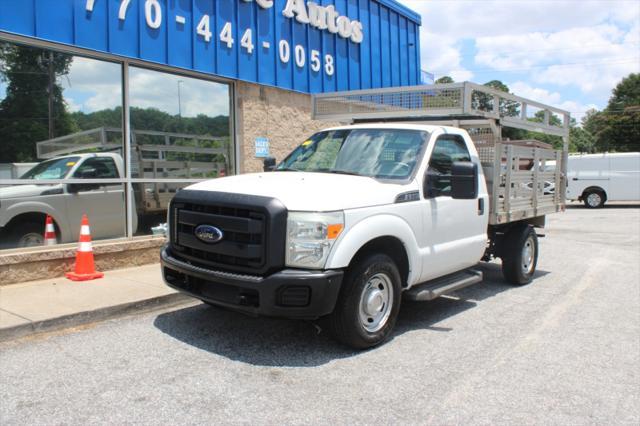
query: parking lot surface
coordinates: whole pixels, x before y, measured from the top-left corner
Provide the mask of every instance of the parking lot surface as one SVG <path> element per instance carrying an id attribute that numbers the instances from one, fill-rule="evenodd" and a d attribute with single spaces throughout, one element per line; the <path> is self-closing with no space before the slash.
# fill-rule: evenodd
<path id="1" fill-rule="evenodd" d="M 640 205 L 613 205 L 596 211 L 575 206 L 563 214 L 549 215 L 545 238 L 541 238 L 537 277 L 531 285 L 515 288 L 503 283 L 498 263 L 483 265 L 485 282 L 432 302 L 418 303 L 404 302 L 392 341 L 367 352 L 354 352 L 333 342 L 312 323 L 248 317 L 198 304 L 177 309 L 114 320 L 81 329 L 0 344 L 0 422 L 4 424 L 120 424 L 131 423 L 162 424 L 191 423 L 308 424 L 640 424 Z"/>

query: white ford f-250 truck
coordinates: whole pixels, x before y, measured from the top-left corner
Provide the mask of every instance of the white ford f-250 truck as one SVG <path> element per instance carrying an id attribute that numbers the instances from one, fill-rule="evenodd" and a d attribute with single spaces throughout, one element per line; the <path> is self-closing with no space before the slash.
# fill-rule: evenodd
<path id="1" fill-rule="evenodd" d="M 558 188 L 565 188 L 563 173 L 544 166 L 547 160 L 563 165 L 563 151 L 519 147 L 495 141 L 479 153 L 467 129 L 426 123 L 433 118 L 426 104 L 420 122 L 368 123 L 331 128 L 312 135 L 270 172 L 234 176 L 198 183 L 179 192 L 171 202 L 168 218 L 169 242 L 161 250 L 164 280 L 171 286 L 209 303 L 251 314 L 308 319 L 326 318 L 329 329 L 339 341 L 356 348 L 367 348 L 383 342 L 392 332 L 403 296 L 415 300 L 429 300 L 481 281 L 482 273 L 473 269 L 480 261 L 501 257 L 505 279 L 516 286 L 532 281 L 538 256 L 538 243 L 534 226 L 544 226 L 544 215 L 564 209 L 563 190 L 545 194 L 543 182 L 553 180 Z M 496 125 L 494 117 L 463 109 L 452 124 L 462 126 L 467 113 L 474 129 Z M 337 103 L 332 99 L 316 97 L 315 118 L 338 118 L 335 105 L 327 107 L 326 117 L 320 112 L 321 102 Z M 374 101 L 370 96 L 352 101 L 348 117 L 357 122 L 359 115 L 352 110 Z M 381 106 L 373 118 L 367 106 L 361 117 L 382 119 L 394 116 L 384 114 Z M 547 121 L 535 129 L 563 134 L 567 128 L 553 130 Z M 332 94 L 345 104 L 353 94 Z M 486 89 L 498 102 L 500 94 Z M 525 129 L 528 123 L 510 124 Z M 268 161 L 264 169 L 274 168 Z"/>

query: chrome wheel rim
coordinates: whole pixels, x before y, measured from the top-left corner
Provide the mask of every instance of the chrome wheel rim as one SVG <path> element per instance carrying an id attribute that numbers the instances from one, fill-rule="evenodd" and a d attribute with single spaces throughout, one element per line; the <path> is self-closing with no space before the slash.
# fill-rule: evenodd
<path id="1" fill-rule="evenodd" d="M 28 247 L 41 246 L 44 244 L 43 235 L 36 233 L 29 233 L 22 236 L 19 241 L 18 244 L 19 247 Z"/>
<path id="2" fill-rule="evenodd" d="M 391 313 L 393 297 L 393 289 L 390 277 L 384 273 L 377 273 L 368 280 L 361 295 L 359 307 L 359 317 L 361 324 L 366 331 L 372 333 L 381 330 L 386 324 Z"/>
<path id="3" fill-rule="evenodd" d="M 600 205 L 601 201 L 601 196 L 597 193 L 592 193 L 587 196 L 587 203 L 592 207 L 597 207 Z"/>
<path id="4" fill-rule="evenodd" d="M 523 247 L 522 256 L 522 270 L 526 276 L 533 272 L 535 255 L 535 243 L 533 237 L 529 236 L 526 240 Z"/>

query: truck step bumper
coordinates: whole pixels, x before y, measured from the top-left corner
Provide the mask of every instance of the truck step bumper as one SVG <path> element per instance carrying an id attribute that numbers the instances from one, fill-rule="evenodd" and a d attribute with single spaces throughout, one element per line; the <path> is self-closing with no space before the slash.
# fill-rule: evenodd
<path id="1" fill-rule="evenodd" d="M 166 284 L 175 289 L 212 304 L 253 315 L 300 319 L 314 319 L 330 314 L 334 309 L 342 281 L 343 271 L 338 270 L 320 271 L 312 271 L 287 269 L 265 277 L 249 275 L 244 275 L 212 270 L 189 264 L 173 257 L 169 247 L 165 245 L 161 250 L 161 260 L 163 277 Z"/>
<path id="2" fill-rule="evenodd" d="M 404 297 L 410 300 L 417 301 L 428 301 L 482 281 L 484 274 L 480 271 L 470 269 L 442 277 L 422 284 L 417 285 L 404 292 Z"/>

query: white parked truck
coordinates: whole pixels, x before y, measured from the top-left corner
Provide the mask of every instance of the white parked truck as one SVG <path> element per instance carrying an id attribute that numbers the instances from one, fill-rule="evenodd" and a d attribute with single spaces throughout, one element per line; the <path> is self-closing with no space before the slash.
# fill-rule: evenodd
<path id="1" fill-rule="evenodd" d="M 170 286 L 212 304 L 255 315 L 310 319 L 323 318 L 336 339 L 355 348 L 367 348 L 383 342 L 392 332 L 403 296 L 413 300 L 430 300 L 482 280 L 482 273 L 474 268 L 481 261 L 501 257 L 505 279 L 515 285 L 527 284 L 534 276 L 538 254 L 538 241 L 534 227 L 544 226 L 544 215 L 563 210 L 565 181 L 562 167 L 566 151 L 516 146 L 499 142 L 500 124 L 567 136 L 569 113 L 470 83 L 458 84 L 319 95 L 314 98 L 314 114 L 317 119 L 372 122 L 333 127 L 314 134 L 274 168 L 274 161 L 264 161 L 269 172 L 236 176 L 198 183 L 179 192 L 171 203 L 168 216 L 169 242 L 161 251 L 164 281 Z M 507 100 L 519 103 L 518 117 L 503 118 L 498 110 L 484 111 L 473 103 L 475 91 L 493 100 L 496 106 Z M 526 108 L 534 106 L 549 112 L 544 123 L 533 123 L 527 119 Z M 565 124 L 556 128 L 547 118 L 552 113 L 563 115 Z M 559 190 L 551 194 L 544 191 L 544 181 L 554 181 Z M 558 166 L 550 170 L 545 162 L 554 160 Z M 449 98 L 443 115 L 442 97 Z"/>

